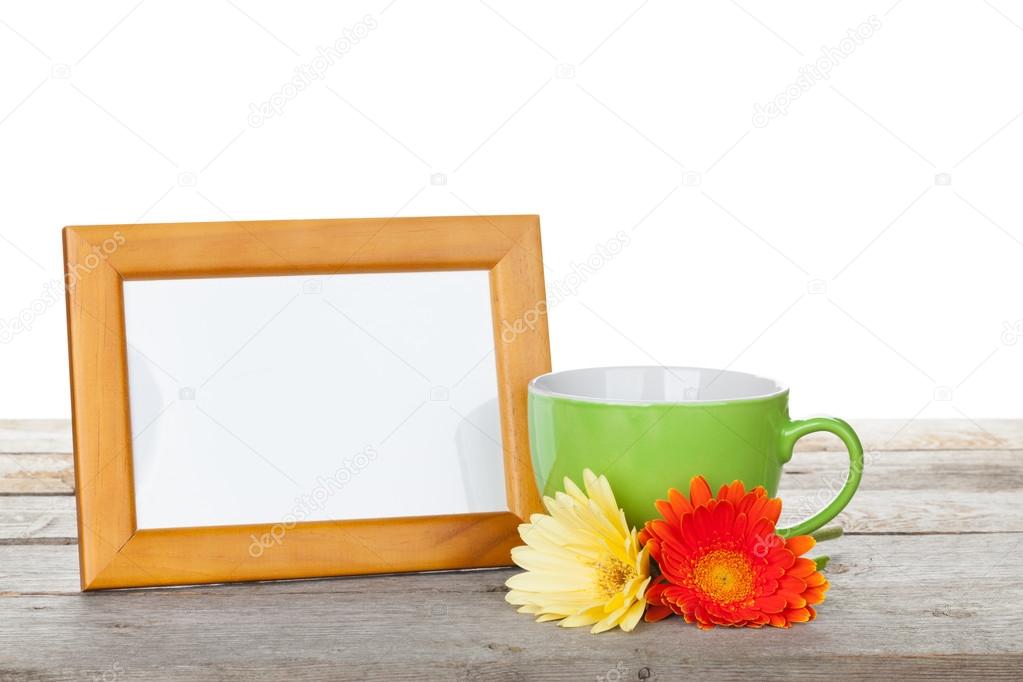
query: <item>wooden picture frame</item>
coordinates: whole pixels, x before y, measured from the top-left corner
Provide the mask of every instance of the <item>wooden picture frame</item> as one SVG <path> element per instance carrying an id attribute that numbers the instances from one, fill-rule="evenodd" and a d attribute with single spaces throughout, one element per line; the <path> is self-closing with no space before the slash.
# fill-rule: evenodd
<path id="1" fill-rule="evenodd" d="M 527 433 L 527 382 L 551 369 L 538 216 L 474 216 L 375 219 L 259 221 L 65 227 L 63 233 L 67 290 L 67 312 L 81 580 L 82 590 L 319 577 L 510 565 L 510 549 L 518 543 L 517 526 L 542 507 L 532 474 Z M 136 526 L 123 290 L 124 280 L 270 275 L 436 271 L 488 269 L 507 493 L 509 512 L 356 520 L 299 522 L 288 530 L 286 543 L 257 559 L 248 552 L 252 536 L 270 532 L 273 524 L 144 529 Z"/>

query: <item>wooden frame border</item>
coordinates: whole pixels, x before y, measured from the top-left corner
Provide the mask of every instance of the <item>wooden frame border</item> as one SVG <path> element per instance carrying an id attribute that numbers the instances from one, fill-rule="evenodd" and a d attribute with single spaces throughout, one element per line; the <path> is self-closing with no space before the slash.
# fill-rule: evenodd
<path id="1" fill-rule="evenodd" d="M 83 590 L 501 566 L 510 564 L 510 549 L 518 543 L 517 525 L 541 507 L 531 467 L 527 429 L 527 382 L 551 369 L 538 216 L 474 216 L 376 219 L 259 221 L 67 227 L 63 230 L 81 581 Z M 140 530 L 136 528 L 122 283 L 126 280 L 190 277 L 452 270 L 489 269 L 496 361 L 509 512 L 347 521 L 300 522 L 288 528 L 285 541 L 256 558 L 248 552 L 253 538 L 272 531 L 274 524 Z"/>

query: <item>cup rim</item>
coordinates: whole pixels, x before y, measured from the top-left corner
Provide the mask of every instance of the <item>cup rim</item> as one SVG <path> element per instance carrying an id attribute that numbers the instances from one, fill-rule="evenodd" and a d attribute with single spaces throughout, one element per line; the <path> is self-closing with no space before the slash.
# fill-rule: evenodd
<path id="1" fill-rule="evenodd" d="M 532 379 L 527 386 L 528 394 L 587 403 L 614 405 L 649 405 L 704 406 L 712 404 L 726 404 L 752 402 L 772 399 L 789 393 L 789 386 L 785 382 L 761 375 L 727 369 L 685 366 L 647 365 L 620 365 L 616 366 L 604 366 L 586 367 L 547 372 Z M 669 372 L 678 371 L 702 371 L 733 374 L 756 380 L 766 380 L 774 383 L 777 389 L 766 393 L 728 398 L 684 400 L 649 399 L 636 400 L 600 397 L 559 391 L 544 387 L 538 383 L 546 379 L 571 372 L 595 370 L 624 370 L 660 370 Z"/>

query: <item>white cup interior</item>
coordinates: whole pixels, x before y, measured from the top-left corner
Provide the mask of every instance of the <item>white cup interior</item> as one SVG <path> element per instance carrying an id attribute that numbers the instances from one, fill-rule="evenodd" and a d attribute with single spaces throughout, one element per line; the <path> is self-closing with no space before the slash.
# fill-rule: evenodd
<path id="1" fill-rule="evenodd" d="M 530 384 L 531 393 L 595 402 L 618 403 L 693 403 L 750 400 L 775 396 L 788 389 L 773 379 L 735 371 L 686 367 L 633 366 L 629 367 L 606 367 L 577 369 L 551 373 L 535 378 Z"/>

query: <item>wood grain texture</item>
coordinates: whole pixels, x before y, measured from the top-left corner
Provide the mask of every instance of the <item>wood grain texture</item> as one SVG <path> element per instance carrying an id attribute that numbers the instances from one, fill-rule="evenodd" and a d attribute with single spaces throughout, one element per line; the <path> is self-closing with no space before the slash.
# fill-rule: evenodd
<path id="1" fill-rule="evenodd" d="M 68 454 L 52 454 L 30 453 L 28 454 L 0 454 L 0 495 L 20 494 L 24 495 L 39 494 L 74 494 L 74 469 L 72 456 Z"/>
<path id="2" fill-rule="evenodd" d="M 126 348 L 124 324 L 122 278 L 107 261 L 97 255 L 112 238 L 90 242 L 84 230 L 64 229 L 67 322 L 73 422 L 73 439 L 82 585 L 87 586 L 106 568 L 135 531 Z"/>
<path id="3" fill-rule="evenodd" d="M 72 453 L 70 421 L 62 419 L 44 419 L 20 420 L 0 419 L 0 453 Z"/>
<path id="4" fill-rule="evenodd" d="M 539 221 L 537 216 L 461 216 L 453 217 L 237 222 L 69 227 L 64 230 L 76 493 L 83 589 L 239 581 L 507 565 L 511 548 L 517 543 L 517 524 L 542 507 L 534 485 L 528 447 L 526 408 L 528 379 L 550 370 Z M 136 529 L 135 519 L 122 281 L 133 279 L 367 272 L 410 272 L 466 269 L 489 270 L 498 389 L 509 513 L 345 521 L 149 530 Z M 502 331 L 529 319 L 528 327 L 506 339 Z M 263 552 L 261 538 L 273 538 L 269 550 Z M 527 317 L 543 303 L 543 315 Z"/>
<path id="5" fill-rule="evenodd" d="M 98 246 L 113 239 L 120 245 L 108 255 L 107 262 L 125 279 L 160 279 L 197 276 L 231 276 L 285 274 L 314 274 L 356 272 L 395 272 L 419 270 L 490 269 L 523 240 L 523 234 L 539 219 L 535 216 L 446 216 L 442 217 L 239 221 L 69 227 L 65 229 Z"/>
<path id="6" fill-rule="evenodd" d="M 1023 504 L 1019 501 L 1023 486 L 1023 450 L 937 450 L 932 451 L 870 451 L 866 454 L 862 483 L 855 497 L 834 522 L 853 533 L 922 533 L 1023 532 Z M 783 526 L 811 516 L 834 497 L 846 477 L 847 459 L 844 452 L 798 452 L 785 467 L 778 493 L 783 500 Z"/>
<path id="7" fill-rule="evenodd" d="M 704 632 L 675 620 L 654 625 L 641 624 L 633 634 L 614 632 L 597 635 L 534 622 L 505 603 L 503 582 L 513 571 L 501 570 L 80 594 L 75 591 L 75 547 L 0 547 L 0 673 L 42 679 L 79 678 L 119 667 L 125 679 L 148 678 L 207 679 L 352 679 L 367 680 L 490 679 L 500 680 L 675 679 L 889 679 L 910 676 L 1016 680 L 1023 661 L 1023 643 L 1017 635 L 1021 620 L 1023 556 L 1023 535 L 957 536 L 850 536 L 832 542 L 831 589 L 815 623 L 790 630 L 719 630 Z M 998 561 L 974 560 L 995 554 Z"/>
<path id="8" fill-rule="evenodd" d="M 1023 449 L 1023 420 L 1002 419 L 956 420 L 909 419 L 905 420 L 851 420 L 861 439 L 865 452 L 874 451 L 911 450 Z M 810 451 L 821 450 L 845 450 L 838 438 L 824 432 L 806 436 L 797 442 L 796 450 Z"/>
<path id="9" fill-rule="evenodd" d="M 502 442 L 506 444 L 506 471 L 528 472 L 523 476 L 506 476 L 506 492 L 510 508 L 524 521 L 532 513 L 542 511 L 543 505 L 533 477 L 527 424 L 528 420 L 528 382 L 537 376 L 551 371 L 548 329 L 546 321 L 546 293 L 544 283 L 539 221 L 537 218 L 531 228 L 522 232 L 504 257 L 490 270 L 495 351 L 498 373 L 502 380 L 499 385 L 499 398 L 503 417 L 501 421 Z M 493 229 L 502 230 L 494 224 Z"/>
<path id="10" fill-rule="evenodd" d="M 72 496 L 11 496 L 0 496 L 0 544 L 71 544 L 77 541 L 75 501 Z"/>

